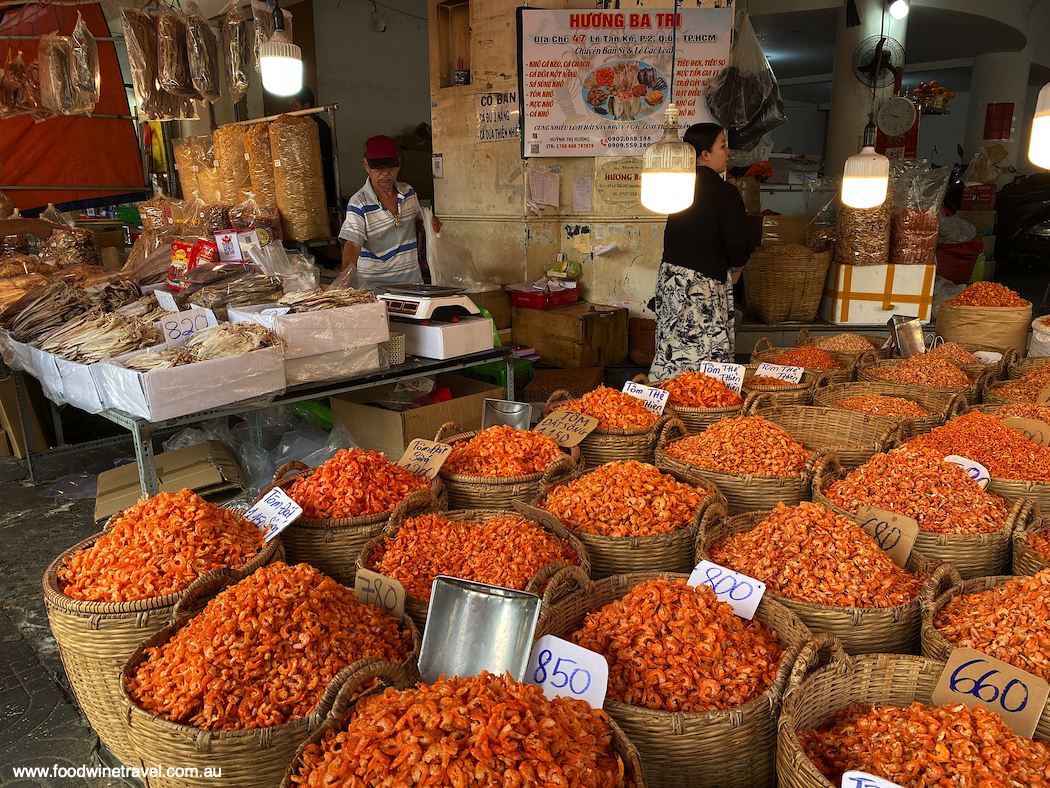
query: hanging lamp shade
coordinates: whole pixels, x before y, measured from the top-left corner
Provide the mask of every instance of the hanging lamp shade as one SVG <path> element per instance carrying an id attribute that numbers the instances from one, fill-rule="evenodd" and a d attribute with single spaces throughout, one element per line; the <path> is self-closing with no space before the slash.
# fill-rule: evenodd
<path id="1" fill-rule="evenodd" d="M 889 6 L 889 12 L 892 17 L 897 20 L 901 20 L 907 16 L 909 12 L 909 6 L 906 0 L 896 0 Z"/>
<path id="2" fill-rule="evenodd" d="M 259 48 L 260 69 L 264 88 L 275 95 L 286 96 L 297 94 L 303 87 L 303 67 L 301 49 L 291 41 L 284 28 L 275 31 L 269 40 L 261 44 Z"/>
<path id="3" fill-rule="evenodd" d="M 643 159 L 641 178 L 641 202 L 644 207 L 656 213 L 667 214 L 676 213 L 690 206 L 694 198 L 696 175 L 696 153 L 693 147 L 679 138 L 678 129 L 678 109 L 672 101 L 666 109 L 663 137 L 646 148 Z"/>
<path id="4" fill-rule="evenodd" d="M 1028 155 L 1031 162 L 1037 166 L 1046 169 L 1050 169 L 1050 82 L 1041 89 L 1038 96 L 1031 133 Z"/>
<path id="5" fill-rule="evenodd" d="M 860 153 L 848 158 L 845 163 L 843 174 L 841 197 L 844 204 L 859 209 L 872 208 L 880 205 L 886 200 L 889 180 L 889 161 L 887 157 L 877 153 L 873 146 L 865 146 Z"/>

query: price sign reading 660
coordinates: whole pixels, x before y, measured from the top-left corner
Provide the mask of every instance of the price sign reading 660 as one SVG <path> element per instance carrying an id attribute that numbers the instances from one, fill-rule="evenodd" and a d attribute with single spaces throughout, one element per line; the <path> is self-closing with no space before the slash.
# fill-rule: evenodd
<path id="1" fill-rule="evenodd" d="M 538 640 L 533 648 L 524 682 L 540 686 L 549 700 L 558 697 L 571 697 L 585 701 L 594 709 L 601 708 L 604 702 L 608 681 L 608 663 L 602 655 L 551 635 L 545 635 Z"/>

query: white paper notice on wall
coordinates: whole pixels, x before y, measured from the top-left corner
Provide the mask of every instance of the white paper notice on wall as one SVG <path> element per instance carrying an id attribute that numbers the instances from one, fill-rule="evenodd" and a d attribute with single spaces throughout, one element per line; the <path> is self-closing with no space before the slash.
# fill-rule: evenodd
<path id="1" fill-rule="evenodd" d="M 592 188 L 592 178 L 588 177 L 577 177 L 573 179 L 573 208 L 574 212 L 590 212 L 592 209 L 591 194 Z"/>
<path id="2" fill-rule="evenodd" d="M 529 179 L 529 193 L 533 202 L 538 205 L 559 206 L 559 199 L 560 177 L 557 173 L 553 173 L 537 167 L 530 167 L 528 171 Z"/>

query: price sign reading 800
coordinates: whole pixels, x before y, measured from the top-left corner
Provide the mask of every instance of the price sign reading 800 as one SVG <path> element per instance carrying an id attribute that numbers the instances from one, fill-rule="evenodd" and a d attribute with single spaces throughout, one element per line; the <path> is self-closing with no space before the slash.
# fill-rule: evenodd
<path id="1" fill-rule="evenodd" d="M 571 697 L 583 700 L 593 708 L 601 708 L 606 694 L 608 679 L 608 663 L 602 655 L 551 635 L 547 635 L 540 638 L 534 645 L 524 681 L 541 687 L 549 700 L 558 697 Z"/>
<path id="2" fill-rule="evenodd" d="M 695 567 L 688 580 L 690 587 L 709 586 L 718 599 L 731 605 L 736 615 L 746 619 L 752 619 L 765 591 L 765 584 L 761 581 L 733 571 L 705 559 Z"/>
<path id="3" fill-rule="evenodd" d="M 990 479 L 989 471 L 981 464 L 973 460 L 957 455 L 949 455 L 943 458 L 947 462 L 959 465 L 966 472 L 970 479 L 980 484 L 983 489 L 988 486 Z"/>

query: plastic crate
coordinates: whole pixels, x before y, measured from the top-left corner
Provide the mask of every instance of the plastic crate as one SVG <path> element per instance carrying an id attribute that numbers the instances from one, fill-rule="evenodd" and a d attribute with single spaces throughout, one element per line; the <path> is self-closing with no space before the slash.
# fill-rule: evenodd
<path id="1" fill-rule="evenodd" d="M 512 305 L 517 306 L 536 309 L 550 309 L 576 303 L 579 299 L 579 292 L 577 288 L 545 292 L 532 292 L 513 290 L 508 290 Z"/>
<path id="2" fill-rule="evenodd" d="M 116 206 L 116 212 L 118 216 L 124 224 L 141 225 L 141 219 L 139 211 L 136 206 Z"/>

